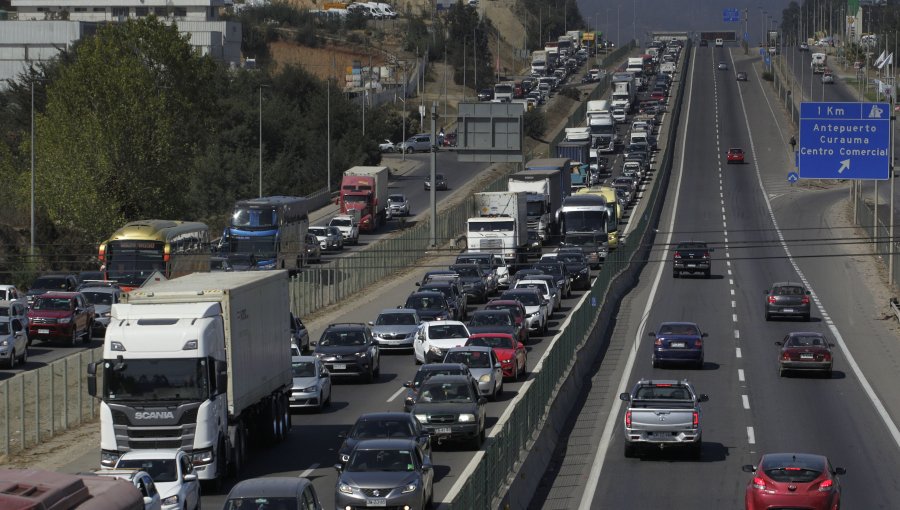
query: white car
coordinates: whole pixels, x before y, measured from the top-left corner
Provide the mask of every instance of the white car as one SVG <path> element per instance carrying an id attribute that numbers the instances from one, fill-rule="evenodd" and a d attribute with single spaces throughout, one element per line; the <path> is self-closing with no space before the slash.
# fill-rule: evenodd
<path id="1" fill-rule="evenodd" d="M 395 144 L 386 138 L 379 146 L 380 152 L 385 153 L 393 153 L 395 150 Z"/>
<path id="2" fill-rule="evenodd" d="M 0 301 L 9 301 L 21 299 L 26 299 L 26 294 L 18 290 L 16 286 L 12 285 L 0 285 Z"/>
<path id="3" fill-rule="evenodd" d="M 0 361 L 6 368 L 11 369 L 15 367 L 17 363 L 23 364 L 27 362 L 28 352 L 28 339 L 25 332 L 26 327 L 20 319 L 8 317 L 0 317 Z"/>
<path id="4" fill-rule="evenodd" d="M 103 469 L 92 472 L 99 476 L 121 479 L 132 483 L 139 491 L 143 496 L 144 510 L 161 510 L 161 497 L 151 476 L 145 471 L 129 469 L 128 470 L 108 469 Z"/>
<path id="5" fill-rule="evenodd" d="M 560 309 L 561 303 L 556 300 L 560 297 L 552 293 L 547 282 L 540 280 L 524 279 L 516 282 L 514 289 L 529 288 L 537 288 L 540 292 L 543 298 L 548 301 L 550 310 L 556 310 Z"/>
<path id="6" fill-rule="evenodd" d="M 359 241 L 359 226 L 357 221 L 354 216 L 348 215 L 339 215 L 332 218 L 327 226 L 335 227 L 340 231 L 343 241 L 346 243 L 354 245 L 358 245 Z"/>
<path id="7" fill-rule="evenodd" d="M 431 321 L 420 324 L 413 345 L 414 356 L 417 364 L 423 363 L 442 362 L 447 351 L 453 347 L 465 345 L 470 334 L 465 324 L 459 321 Z"/>
<path id="8" fill-rule="evenodd" d="M 551 312 L 549 308 L 549 303 L 541 297 L 540 292 L 536 290 L 511 290 L 503 293 L 498 299 L 503 300 L 509 299 L 513 300 L 517 300 L 524 306 L 526 314 L 526 323 L 529 330 L 529 334 L 541 335 L 545 333 L 547 329 L 547 325 Z"/>
<path id="9" fill-rule="evenodd" d="M 496 277 L 498 287 L 504 289 L 509 288 L 510 278 L 509 266 L 500 254 L 494 254 L 493 257 L 495 268 L 494 273 Z"/>
<path id="10" fill-rule="evenodd" d="M 315 356 L 292 356 L 292 365 L 293 385 L 289 403 L 290 409 L 314 408 L 317 412 L 321 412 L 323 408 L 329 405 L 331 401 L 332 385 L 330 375 L 320 360 Z"/>
<path id="11" fill-rule="evenodd" d="M 834 75 L 830 73 L 823 73 L 821 77 L 821 82 L 824 84 L 833 84 L 834 82 Z"/>
<path id="12" fill-rule="evenodd" d="M 162 502 L 161 510 L 198 510 L 200 506 L 200 484 L 190 459 L 190 455 L 181 450 L 135 450 L 127 452 L 120 457 L 114 469 L 132 469 L 146 471 L 152 477 Z"/>
<path id="13" fill-rule="evenodd" d="M 617 107 L 612 110 L 612 115 L 614 119 L 617 123 L 624 123 L 627 119 L 627 113 L 625 108 Z"/>

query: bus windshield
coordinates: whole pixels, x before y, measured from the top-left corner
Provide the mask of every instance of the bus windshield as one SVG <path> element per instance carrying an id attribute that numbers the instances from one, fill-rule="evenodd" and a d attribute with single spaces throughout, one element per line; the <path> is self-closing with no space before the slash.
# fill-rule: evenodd
<path id="1" fill-rule="evenodd" d="M 277 212 L 271 208 L 260 209 L 260 208 L 237 207 L 234 212 L 232 217 L 231 224 L 234 227 L 272 227 L 277 226 L 278 221 Z"/>
<path id="2" fill-rule="evenodd" d="M 591 211 L 581 210 L 579 211 L 568 211 L 564 212 L 565 228 L 566 232 L 590 232 L 597 231 L 606 232 L 606 211 Z"/>
<path id="3" fill-rule="evenodd" d="M 165 272 L 164 252 L 163 252 L 165 243 L 160 241 L 111 241 L 107 249 L 107 264 L 108 278 L 124 285 L 140 285 L 155 271 Z"/>
<path id="4" fill-rule="evenodd" d="M 248 254 L 252 254 L 266 259 L 270 258 L 274 258 L 276 250 L 274 235 L 258 236 L 246 236 L 232 235 L 229 246 L 231 253 Z"/>

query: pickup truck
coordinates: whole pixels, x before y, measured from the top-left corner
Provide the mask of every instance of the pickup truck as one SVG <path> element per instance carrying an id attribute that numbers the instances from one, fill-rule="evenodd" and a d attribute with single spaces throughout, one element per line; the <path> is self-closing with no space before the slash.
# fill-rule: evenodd
<path id="1" fill-rule="evenodd" d="M 90 304 L 81 292 L 59 292 L 51 291 L 36 296 L 28 313 L 28 338 L 50 341 L 61 340 L 75 345 L 80 338 L 85 343 L 90 342 L 95 313 L 94 305 Z"/>
<path id="2" fill-rule="evenodd" d="M 701 411 L 699 404 L 708 401 L 708 395 L 698 394 L 687 380 L 652 380 L 642 379 L 636 383 L 631 392 L 620 394 L 620 399 L 628 403 L 624 418 L 624 455 L 629 458 L 637 456 L 639 447 L 643 445 L 657 448 L 661 450 L 668 447 L 685 447 L 692 457 L 700 459 L 702 446 Z"/>
<path id="3" fill-rule="evenodd" d="M 706 278 L 710 278 L 711 264 L 710 253 L 714 250 L 707 246 L 706 242 L 682 242 L 677 245 L 673 253 L 673 278 L 678 278 L 683 273 L 702 273 Z"/>
<path id="4" fill-rule="evenodd" d="M 341 234 L 345 243 L 356 245 L 359 243 L 359 214 L 358 210 L 352 210 L 356 214 L 339 215 L 332 218 L 327 226 L 332 226 L 337 227 Z"/>

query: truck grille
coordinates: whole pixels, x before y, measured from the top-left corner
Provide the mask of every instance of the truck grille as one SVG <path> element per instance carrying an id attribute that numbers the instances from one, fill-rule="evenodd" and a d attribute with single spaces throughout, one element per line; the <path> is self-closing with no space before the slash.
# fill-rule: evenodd
<path id="1" fill-rule="evenodd" d="M 533 230 L 537 229 L 539 227 L 540 221 L 537 219 L 533 220 L 529 220 L 527 221 L 527 225 L 528 229 Z"/>
<path id="2" fill-rule="evenodd" d="M 57 324 L 58 320 L 55 318 L 35 317 L 30 319 L 32 323 L 37 324 Z"/>
<path id="3" fill-rule="evenodd" d="M 503 239 L 481 239 L 479 246 L 481 249 L 492 250 L 502 250 L 503 246 Z"/>
<path id="4" fill-rule="evenodd" d="M 193 444 L 193 438 L 189 441 L 182 441 L 181 439 L 167 440 L 155 440 L 136 442 L 130 442 L 129 445 L 130 449 L 135 450 L 149 450 L 168 449 L 191 448 Z"/>

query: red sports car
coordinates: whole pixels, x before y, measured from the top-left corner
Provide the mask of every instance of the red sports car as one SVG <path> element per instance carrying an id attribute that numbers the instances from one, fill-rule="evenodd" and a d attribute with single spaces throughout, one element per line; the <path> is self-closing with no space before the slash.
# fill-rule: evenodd
<path id="1" fill-rule="evenodd" d="M 527 366 L 527 353 L 523 344 L 515 340 L 512 335 L 500 333 L 478 333 L 470 336 L 465 345 L 468 346 L 480 346 L 492 348 L 501 364 L 503 377 L 508 379 L 517 380 L 522 376 L 526 374 Z"/>
<path id="2" fill-rule="evenodd" d="M 845 469 L 840 467 L 834 468 L 826 457 L 820 455 L 797 453 L 777 453 L 763 455 L 758 466 L 748 465 L 743 466 L 743 471 L 756 474 L 747 486 L 745 497 L 745 510 L 761 510 L 773 508 L 800 508 L 814 510 L 836 510 L 840 508 L 841 487 L 837 476 L 845 474 Z"/>
<path id="3" fill-rule="evenodd" d="M 744 150 L 740 148 L 729 148 L 727 155 L 727 164 L 736 163 L 744 163 Z"/>
<path id="4" fill-rule="evenodd" d="M 817 371 L 822 373 L 827 377 L 831 377 L 833 363 L 832 348 L 834 344 L 828 342 L 823 334 L 816 332 L 791 332 L 786 335 L 783 340 L 774 343 L 781 347 L 778 360 L 779 366 L 779 375 L 783 376 L 789 371 Z"/>
<path id="5" fill-rule="evenodd" d="M 519 335 L 518 341 L 527 344 L 529 340 L 528 328 L 526 322 L 526 313 L 524 305 L 517 300 L 509 300 L 493 299 L 487 303 L 484 310 L 509 310 L 513 315 Z"/>

